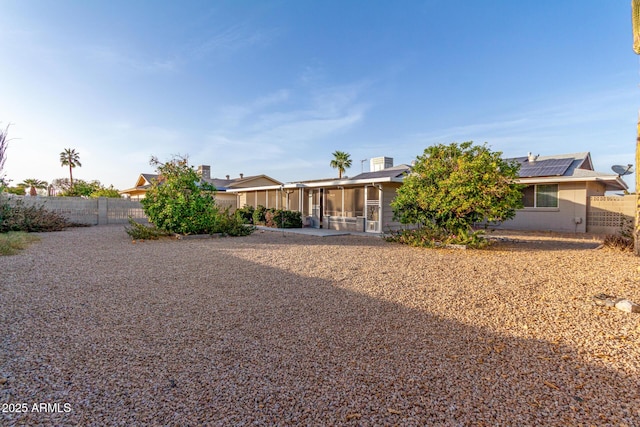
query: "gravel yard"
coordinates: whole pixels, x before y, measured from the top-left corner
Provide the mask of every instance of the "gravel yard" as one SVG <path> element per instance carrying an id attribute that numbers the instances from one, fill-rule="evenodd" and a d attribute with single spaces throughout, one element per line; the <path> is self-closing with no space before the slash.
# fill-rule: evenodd
<path id="1" fill-rule="evenodd" d="M 485 251 L 429 250 L 398 246 L 377 238 L 357 236 L 316 237 L 260 231 L 251 236 L 236 238 L 152 241 L 132 243 L 122 226 L 99 226 L 46 234 L 19 255 L 0 258 L 0 403 L 0 425 L 166 426 L 317 425 L 452 425 L 615 425 L 640 426 L 640 315 L 594 305 L 591 296 L 604 293 L 640 302 L 639 258 L 606 249 L 594 250 L 599 241 L 544 235 L 518 235 Z"/>

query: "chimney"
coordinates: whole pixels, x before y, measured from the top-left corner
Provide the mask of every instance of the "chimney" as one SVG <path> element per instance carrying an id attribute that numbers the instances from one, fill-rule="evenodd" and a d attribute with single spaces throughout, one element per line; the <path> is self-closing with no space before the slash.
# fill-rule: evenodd
<path id="1" fill-rule="evenodd" d="M 198 167 L 198 172 L 203 180 L 209 180 L 211 179 L 210 170 L 210 166 L 206 165 L 201 165 L 199 166 Z"/>
<path id="2" fill-rule="evenodd" d="M 528 152 L 527 158 L 528 156 L 528 161 L 531 163 L 536 161 L 539 156 L 540 155 L 535 155 L 535 156 L 530 152 Z"/>
<path id="3" fill-rule="evenodd" d="M 230 180 L 230 175 L 226 175 L 226 180 Z"/>
<path id="4" fill-rule="evenodd" d="M 244 174 L 242 173 L 238 174 L 240 175 L 240 179 L 242 179 L 244 176 Z"/>

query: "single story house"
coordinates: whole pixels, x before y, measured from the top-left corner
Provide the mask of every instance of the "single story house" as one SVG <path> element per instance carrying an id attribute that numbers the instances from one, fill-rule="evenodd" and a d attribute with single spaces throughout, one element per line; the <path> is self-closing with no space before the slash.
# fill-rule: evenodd
<path id="1" fill-rule="evenodd" d="M 385 157 L 371 159 L 371 171 L 350 177 L 293 182 L 279 185 L 249 186 L 242 188 L 230 188 L 226 192 L 237 194 L 237 207 L 262 205 L 269 208 L 282 208 L 301 212 L 305 221 L 305 226 L 320 228 L 381 233 L 402 227 L 394 219 L 390 204 L 410 169 L 409 165 L 393 166 L 393 159 Z M 494 226 L 503 229 L 573 232 L 583 233 L 588 231 L 587 224 L 590 202 L 595 196 L 604 196 L 606 192 L 627 190 L 628 186 L 618 175 L 594 171 L 590 152 L 549 156 L 527 156 L 510 159 L 519 162 L 521 166 L 518 182 L 526 185 L 523 191 L 523 208 L 517 211 L 515 218 Z"/>
<path id="2" fill-rule="evenodd" d="M 514 219 L 502 223 L 498 226 L 504 229 L 550 231 L 583 233 L 589 231 L 587 227 L 591 197 L 604 196 L 606 192 L 627 190 L 628 186 L 617 174 L 603 173 L 594 170 L 590 152 L 579 153 L 548 156 L 537 156 L 531 155 L 510 159 L 520 163 L 519 183 L 527 185 L 523 191 L 523 208 L 518 210 Z"/>
<path id="3" fill-rule="evenodd" d="M 229 190 L 247 187 L 262 186 L 281 185 L 281 182 L 265 175 L 250 176 L 246 177 L 242 174 L 237 178 L 231 178 L 227 175 L 225 179 L 211 178 L 210 166 L 206 165 L 199 165 L 198 172 L 204 181 L 209 183 L 216 187 L 217 191 L 215 198 L 218 204 L 223 207 L 230 207 L 235 210 L 238 206 L 236 193 L 228 193 Z M 132 200 L 140 200 L 144 198 L 153 181 L 158 178 L 158 174 L 149 174 L 143 173 L 139 175 L 134 187 L 120 191 L 121 195 Z"/>
<path id="4" fill-rule="evenodd" d="M 227 192 L 238 194 L 237 206 L 242 207 L 246 205 L 256 207 L 260 205 L 270 208 L 293 210 L 301 212 L 306 226 L 321 228 L 376 233 L 380 233 L 401 225 L 394 221 L 390 203 L 395 197 L 396 191 L 402 184 L 405 173 L 410 170 L 410 166 L 406 165 L 393 166 L 393 159 L 386 157 L 371 159 L 371 172 L 362 173 L 353 177 L 333 178 L 294 182 L 278 185 L 262 186 L 228 189 Z"/>

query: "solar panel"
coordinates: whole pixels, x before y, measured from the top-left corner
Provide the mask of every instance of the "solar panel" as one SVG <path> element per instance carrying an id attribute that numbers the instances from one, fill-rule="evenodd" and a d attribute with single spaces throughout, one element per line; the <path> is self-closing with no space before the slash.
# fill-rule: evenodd
<path id="1" fill-rule="evenodd" d="M 519 176 L 524 177 L 558 176 L 562 176 L 567 170 L 574 160 L 575 159 L 570 158 L 564 159 L 555 159 L 541 160 L 533 162 L 524 161 L 521 165 Z"/>

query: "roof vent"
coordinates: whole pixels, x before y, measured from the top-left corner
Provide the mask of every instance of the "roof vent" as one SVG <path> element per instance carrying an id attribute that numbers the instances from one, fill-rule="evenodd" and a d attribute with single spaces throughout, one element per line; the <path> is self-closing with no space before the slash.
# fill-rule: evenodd
<path id="1" fill-rule="evenodd" d="M 528 161 L 530 162 L 534 162 L 538 159 L 539 155 L 533 155 L 530 151 L 528 154 Z"/>

